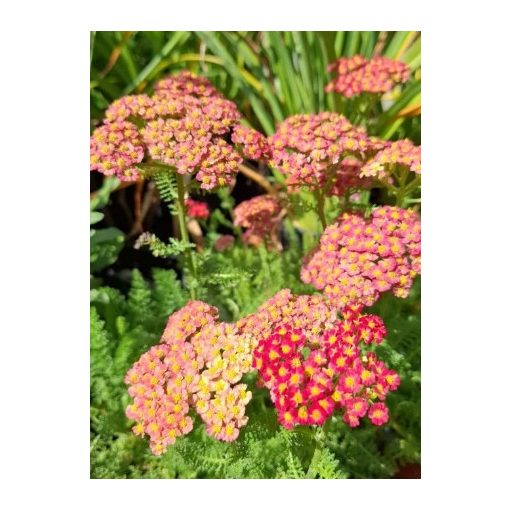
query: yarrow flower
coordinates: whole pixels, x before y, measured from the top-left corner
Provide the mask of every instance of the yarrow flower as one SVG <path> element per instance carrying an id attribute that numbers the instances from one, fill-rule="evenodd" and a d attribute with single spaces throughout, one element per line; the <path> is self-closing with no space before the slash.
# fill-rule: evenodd
<path id="1" fill-rule="evenodd" d="M 320 295 L 302 295 L 294 296 L 289 289 L 283 289 L 265 302 L 252 314 L 240 319 L 236 325 L 241 332 L 248 334 L 257 339 L 269 336 L 277 325 L 292 325 L 302 330 L 313 340 L 318 340 L 321 331 L 326 327 L 331 327 L 335 321 L 337 315 L 335 307 Z"/>
<path id="2" fill-rule="evenodd" d="M 408 81 L 410 74 L 409 67 L 403 62 L 392 60 L 383 56 L 377 56 L 367 60 L 359 54 L 352 57 L 342 57 L 328 66 L 328 72 L 335 71 L 338 76 L 325 86 L 325 92 L 336 92 L 341 94 L 348 98 L 359 95 L 364 92 L 371 93 L 383 93 L 392 90 L 396 84 L 402 83 Z"/>
<path id="3" fill-rule="evenodd" d="M 234 236 L 226 234 L 225 235 L 221 235 L 216 241 L 214 244 L 214 249 L 221 252 L 227 249 L 233 245 L 235 241 L 235 240 Z"/>
<path id="4" fill-rule="evenodd" d="M 97 170 L 108 175 L 116 174 L 121 180 L 134 180 L 140 175 L 136 167 L 145 157 L 149 163 L 156 161 L 175 168 L 180 174 L 193 174 L 203 189 L 207 190 L 231 184 L 243 159 L 224 138 L 238 123 L 241 116 L 234 103 L 224 98 L 205 78 L 196 76 L 186 71 L 157 82 L 153 96 L 141 95 L 125 96 L 113 102 L 107 110 L 105 116 L 105 124 L 94 131 L 91 140 L 91 170 Z"/>
<path id="5" fill-rule="evenodd" d="M 350 303 L 360 303 L 370 307 L 378 298 L 380 293 L 390 290 L 398 297 L 407 297 L 414 278 L 421 271 L 421 231 L 419 218 L 414 211 L 388 206 L 375 208 L 370 219 L 366 220 L 358 214 L 344 213 L 332 225 L 328 226 L 322 235 L 318 249 L 304 261 L 301 271 L 301 280 L 324 292 L 334 305 L 342 308 Z"/>
<path id="6" fill-rule="evenodd" d="M 380 150 L 361 167 L 360 174 L 363 177 L 375 177 L 381 181 L 387 181 L 390 177 L 397 166 L 404 167 L 417 175 L 421 174 L 421 146 L 416 146 L 409 140 L 405 139 L 394 142 L 391 142 Z"/>
<path id="7" fill-rule="evenodd" d="M 269 247 L 278 247 L 277 235 L 277 231 L 282 219 L 281 214 L 282 210 L 277 200 L 271 196 L 267 195 L 261 195 L 242 202 L 236 206 L 233 212 L 234 222 L 234 226 L 240 226 L 246 229 L 242 236 L 243 241 L 247 244 L 257 246 L 266 241 Z"/>
<path id="8" fill-rule="evenodd" d="M 347 187 L 364 187 L 367 183 L 351 170 L 359 167 L 357 161 L 379 147 L 379 141 L 368 136 L 364 128 L 354 126 L 344 117 L 336 113 L 325 112 L 318 114 L 303 114 L 290 117 L 278 125 L 276 133 L 268 138 L 271 156 L 269 164 L 285 175 L 290 191 L 306 186 L 313 190 L 317 189 L 329 195 L 343 191 Z"/>
<path id="9" fill-rule="evenodd" d="M 193 422 L 188 412 L 193 407 L 205 423 L 207 433 L 220 440 L 234 441 L 239 433 L 239 428 L 246 424 L 245 408 L 252 396 L 246 385 L 240 382 L 242 375 L 251 370 L 254 341 L 252 336 L 241 332 L 236 325 L 217 322 L 218 310 L 200 301 L 190 301 L 187 305 L 170 316 L 161 339 L 162 343 L 153 347 L 140 358 L 127 373 L 125 381 L 129 386 L 128 392 L 134 401 L 126 410 L 126 415 L 137 422 L 133 429 L 134 433 L 142 436 L 149 435 L 151 451 L 157 455 L 161 454 L 181 436 L 188 433 L 193 428 Z"/>
<path id="10" fill-rule="evenodd" d="M 398 374 L 390 369 L 371 352 L 363 353 L 363 344 L 379 344 L 387 333 L 381 318 L 375 316 L 361 314 L 361 306 L 344 308 L 344 319 L 336 321 L 328 327 L 322 328 L 318 336 L 310 337 L 306 331 L 286 322 L 275 327 L 270 335 L 261 339 L 254 351 L 253 362 L 263 383 L 270 391 L 271 399 L 276 407 L 278 420 L 283 427 L 290 429 L 297 425 L 321 425 L 337 410 L 343 412 L 343 419 L 351 427 L 357 427 L 366 413 L 374 425 L 381 425 L 388 420 L 388 410 L 384 403 L 376 401 L 384 401 L 388 392 L 396 390 L 400 381 Z"/>
<path id="11" fill-rule="evenodd" d="M 256 160 L 267 159 L 269 156 L 269 146 L 266 137 L 254 129 L 239 124 L 234 127 L 232 134 L 232 141 L 237 144 L 241 145 L 244 156 L 249 159 Z"/>
<path id="12" fill-rule="evenodd" d="M 141 162 L 144 156 L 144 151 L 142 141 L 135 125 L 130 122 L 122 121 L 108 123 L 96 129 L 93 134 L 90 140 L 90 164 L 91 170 L 96 170 L 106 175 L 116 175 L 120 180 L 127 181 L 132 181 L 137 179 L 139 175 L 138 170 L 135 165 Z"/>
<path id="13" fill-rule="evenodd" d="M 188 197 L 185 202 L 187 216 L 198 219 L 204 219 L 208 218 L 210 213 L 208 205 L 206 202 L 194 200 Z"/>

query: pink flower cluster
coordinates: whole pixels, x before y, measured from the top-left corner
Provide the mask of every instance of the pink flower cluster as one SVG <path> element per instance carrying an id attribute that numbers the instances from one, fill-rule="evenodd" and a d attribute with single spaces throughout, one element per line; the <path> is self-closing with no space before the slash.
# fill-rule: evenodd
<path id="1" fill-rule="evenodd" d="M 242 236 L 244 243 L 257 246 L 264 242 L 273 247 L 277 245 L 277 230 L 281 222 L 281 218 L 280 214 L 282 210 L 276 199 L 268 195 L 261 195 L 242 202 L 236 206 L 233 212 L 234 221 L 234 225 L 246 228 Z"/>
<path id="2" fill-rule="evenodd" d="M 115 172 L 121 180 L 132 179 L 135 172 L 130 167 L 127 176 L 123 166 L 119 167 L 113 164 L 119 156 L 119 150 L 115 144 L 104 147 L 103 138 L 110 134 L 112 124 L 132 121 L 141 126 L 140 130 L 133 124 L 128 125 L 134 131 L 129 140 L 134 145 L 133 138 L 137 141 L 136 157 L 128 161 L 132 166 L 141 162 L 144 156 L 173 167 L 181 174 L 194 174 L 203 189 L 210 189 L 231 184 L 243 159 L 224 138 L 239 121 L 240 115 L 235 104 L 222 96 L 205 78 L 195 76 L 186 71 L 157 82 L 153 97 L 143 94 L 122 97 L 111 104 L 106 112 L 105 125 L 97 129 L 93 134 L 91 142 L 91 170 Z"/>
<path id="3" fill-rule="evenodd" d="M 371 217 L 368 221 L 358 214 L 345 213 L 333 224 L 327 227 L 321 237 L 319 247 L 304 263 L 301 270 L 301 279 L 318 289 L 322 290 L 335 306 L 343 307 L 351 303 L 361 303 L 370 307 L 379 297 L 380 293 L 390 290 L 398 297 L 406 297 L 412 284 L 413 279 L 421 271 L 421 231 L 419 219 L 415 211 L 385 206 L 374 209 Z"/>
<path id="4" fill-rule="evenodd" d="M 261 339 L 254 352 L 253 363 L 263 383 L 270 391 L 271 398 L 276 408 L 279 422 L 286 428 L 292 428 L 297 425 L 322 425 L 337 409 L 343 411 L 343 419 L 351 427 L 356 427 L 367 413 L 373 424 L 382 425 L 388 421 L 388 410 L 384 403 L 375 401 L 385 399 L 388 392 L 397 389 L 400 381 L 399 376 L 391 370 L 371 352 L 362 355 L 362 344 L 381 343 L 386 333 L 383 322 L 378 316 L 361 314 L 358 306 L 344 309 L 344 319 L 334 322 L 331 327 L 321 329 L 320 336 L 309 337 L 305 331 L 287 324 L 278 325 L 270 335 Z"/>
<path id="5" fill-rule="evenodd" d="M 250 370 L 252 362 L 253 338 L 241 332 L 235 325 L 217 322 L 218 310 L 200 301 L 190 301 L 185 307 L 170 316 L 160 344 L 153 347 L 140 358 L 127 373 L 125 380 L 134 401 L 126 410 L 127 416 L 137 422 L 133 429 L 135 434 L 149 436 L 151 449 L 155 455 L 160 455 L 181 436 L 189 432 L 194 426 L 188 411 L 193 407 L 205 423 L 208 434 L 220 440 L 233 441 L 238 437 L 240 427 L 246 424 L 245 408 L 252 396 L 246 385 L 239 382 L 243 374 Z"/>
<path id="6" fill-rule="evenodd" d="M 198 219 L 204 219 L 208 218 L 210 213 L 208 205 L 206 202 L 194 200 L 195 199 L 188 198 L 185 202 L 187 216 Z"/>
<path id="7" fill-rule="evenodd" d="M 260 306 L 257 311 L 239 320 L 236 325 L 240 331 L 253 337 L 257 340 L 269 336 L 277 325 L 288 325 L 301 330 L 313 341 L 318 341 L 321 332 L 325 328 L 332 327 L 337 317 L 336 309 L 326 299 L 319 295 L 302 295 L 294 296 L 289 289 L 283 289 Z"/>
<path id="8" fill-rule="evenodd" d="M 335 71 L 338 76 L 325 87 L 325 92 L 337 92 L 349 98 L 360 94 L 364 92 L 373 93 L 382 93 L 390 91 L 396 84 L 405 82 L 409 80 L 410 73 L 409 68 L 405 63 L 393 60 L 383 56 L 377 56 L 367 60 L 359 54 L 352 57 L 342 57 L 327 67 L 329 72 Z"/>
<path id="9" fill-rule="evenodd" d="M 244 156 L 248 159 L 254 160 L 267 159 L 269 156 L 269 146 L 266 137 L 254 129 L 239 124 L 234 127 L 232 134 L 232 141 L 241 146 Z"/>
<path id="10" fill-rule="evenodd" d="M 141 162 L 144 156 L 144 151 L 142 141 L 135 125 L 126 121 L 119 121 L 106 124 L 96 129 L 93 134 L 90 140 L 90 166 L 91 170 L 96 170 L 108 176 L 113 175 L 117 176 L 121 180 L 128 181 L 132 181 L 138 178 L 139 173 L 135 165 Z"/>
<path id="11" fill-rule="evenodd" d="M 229 248 L 234 244 L 235 240 L 234 236 L 226 234 L 225 235 L 221 235 L 216 241 L 214 244 L 214 249 L 220 252 L 221 252 Z"/>
<path id="12" fill-rule="evenodd" d="M 336 113 L 325 112 L 318 114 L 303 114 L 290 117 L 278 125 L 276 133 L 268 138 L 271 156 L 269 164 L 286 176 L 286 182 L 291 190 L 304 186 L 314 189 L 325 190 L 326 195 L 345 189 L 347 185 L 354 187 L 362 187 L 367 183 L 355 177 L 354 173 L 345 171 L 353 159 L 360 158 L 379 146 L 379 142 L 367 136 L 365 128 L 353 126 L 345 117 Z M 350 163 L 342 163 L 346 157 Z"/>
<path id="13" fill-rule="evenodd" d="M 421 146 L 415 146 L 409 139 L 405 139 L 394 142 L 389 142 L 361 167 L 360 175 L 364 177 L 375 177 L 381 181 L 385 181 L 392 175 L 392 168 L 399 165 L 408 169 L 416 174 L 421 174 Z"/>

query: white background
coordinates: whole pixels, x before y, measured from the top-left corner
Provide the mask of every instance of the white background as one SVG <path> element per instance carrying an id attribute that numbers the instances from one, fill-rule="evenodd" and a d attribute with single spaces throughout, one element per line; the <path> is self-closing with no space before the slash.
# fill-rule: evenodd
<path id="1" fill-rule="evenodd" d="M 28 2 L 4 3 L 1 24 L 1 164 L 0 325 L 0 391 L 2 491 L 3 508 L 139 508 L 266 508 L 271 509 L 320 508 L 416 509 L 427 508 L 502 508 L 509 503 L 504 491 L 508 475 L 508 417 L 509 267 L 508 244 L 509 102 L 508 42 L 504 2 L 375 2 L 219 1 L 156 2 L 146 1 Z M 89 30 L 422 30 L 423 194 L 422 480 L 257 481 L 89 480 L 89 153 Z"/>

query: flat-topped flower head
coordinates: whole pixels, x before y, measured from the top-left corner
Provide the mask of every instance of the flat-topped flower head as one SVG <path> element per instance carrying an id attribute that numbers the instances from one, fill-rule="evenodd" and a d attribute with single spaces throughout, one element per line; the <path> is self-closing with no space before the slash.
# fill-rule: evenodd
<path id="1" fill-rule="evenodd" d="M 375 316 L 362 314 L 359 306 L 347 307 L 343 318 L 320 328 L 318 336 L 312 336 L 305 330 L 297 328 L 293 322 L 276 324 L 269 335 L 261 337 L 253 353 L 253 367 L 257 369 L 261 383 L 269 389 L 271 398 L 276 408 L 278 420 L 283 427 L 290 429 L 297 425 L 322 425 L 337 410 L 344 412 L 343 419 L 350 427 L 356 427 L 367 413 L 373 424 L 383 424 L 388 420 L 387 407 L 374 403 L 378 400 L 384 400 L 388 392 L 396 390 L 400 382 L 397 373 L 391 370 L 371 352 L 366 351 L 365 343 L 379 343 L 382 339 L 374 335 L 368 341 L 363 333 L 369 323 L 371 328 L 384 336 L 386 331 L 381 319 Z"/>
<path id="2" fill-rule="evenodd" d="M 158 162 L 172 167 L 182 174 L 193 174 L 204 190 L 231 185 L 242 161 L 242 157 L 227 140 L 230 133 L 239 122 L 241 116 L 235 104 L 222 96 L 207 79 L 183 72 L 156 83 L 154 95 L 150 96 L 144 94 L 124 96 L 113 102 L 107 110 L 105 116 L 105 124 L 94 131 L 91 141 L 91 169 L 110 175 L 117 174 L 121 180 L 136 180 L 140 174 L 136 164 Z M 117 131 L 125 130 L 127 126 L 133 131 L 120 137 Z"/>
<path id="3" fill-rule="evenodd" d="M 301 279 L 323 292 L 335 306 L 342 307 L 354 303 L 370 306 L 378 299 L 381 293 L 390 290 L 398 297 L 407 297 L 414 279 L 421 269 L 421 231 L 419 217 L 414 211 L 384 205 L 373 210 L 371 218 L 365 219 L 359 214 L 345 213 L 340 216 L 335 223 L 327 227 L 321 237 L 319 247 L 306 258 L 301 269 Z M 372 333 L 368 328 L 364 334 L 371 338 Z"/>
<path id="4" fill-rule="evenodd" d="M 367 60 L 359 54 L 352 57 L 342 57 L 328 66 L 328 71 L 337 73 L 337 77 L 325 86 L 325 92 L 336 92 L 348 98 L 359 95 L 364 92 L 374 94 L 380 94 L 392 90 L 397 84 L 405 82 L 409 80 L 410 73 L 409 68 L 405 63 L 387 58 L 383 56 L 376 56 L 369 60 Z"/>
<path id="5" fill-rule="evenodd" d="M 149 437 L 151 450 L 157 455 L 164 453 L 169 445 L 174 444 L 177 438 L 189 432 L 194 425 L 188 411 L 193 408 L 205 424 L 207 433 L 219 440 L 233 441 L 238 437 L 240 429 L 247 423 L 248 418 L 245 414 L 246 406 L 251 399 L 251 393 L 241 379 L 244 374 L 252 370 L 252 353 L 257 340 L 254 336 L 242 331 L 234 324 L 217 322 L 217 309 L 201 301 L 189 301 L 187 305 L 170 316 L 162 338 L 162 343 L 153 347 L 143 354 L 124 377 L 133 402 L 126 410 L 126 415 L 138 423 L 132 428 L 135 434 Z"/>
<path id="6" fill-rule="evenodd" d="M 282 209 L 278 202 L 274 197 L 267 195 L 261 195 L 242 202 L 236 206 L 233 212 L 234 218 L 234 225 L 242 227 L 246 229 L 242 236 L 244 243 L 257 246 L 266 241 L 271 248 L 277 245 L 277 230 L 281 223 L 282 219 L 281 215 Z"/>
<path id="7" fill-rule="evenodd" d="M 362 127 L 353 126 L 348 119 L 337 113 L 325 112 L 318 114 L 303 114 L 291 116 L 277 126 L 277 132 L 268 138 L 270 156 L 269 163 L 286 177 L 286 184 L 292 192 L 303 186 L 313 189 L 320 189 L 327 195 L 343 193 L 347 187 L 360 188 L 366 186 L 368 181 L 360 178 L 358 170 L 361 165 L 361 159 L 373 151 L 373 142 Z"/>

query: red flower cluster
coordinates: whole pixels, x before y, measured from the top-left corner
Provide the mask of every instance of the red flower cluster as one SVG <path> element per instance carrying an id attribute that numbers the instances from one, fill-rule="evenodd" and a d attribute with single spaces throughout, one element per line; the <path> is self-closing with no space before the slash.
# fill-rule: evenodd
<path id="1" fill-rule="evenodd" d="M 364 128 L 354 126 L 344 117 L 336 113 L 324 112 L 316 115 L 310 114 L 296 115 L 288 118 L 278 126 L 275 134 L 268 138 L 271 156 L 269 164 L 286 176 L 286 183 L 291 191 L 306 186 L 312 189 L 321 189 L 327 194 L 343 192 L 346 187 L 363 187 L 367 183 L 353 172 L 359 165 L 356 161 L 379 146 L 378 141 L 368 137 Z M 350 163 L 344 163 L 346 157 Z"/>
<path id="2" fill-rule="evenodd" d="M 372 351 L 362 355 L 362 344 L 381 343 L 386 333 L 382 319 L 373 315 L 362 315 L 360 306 L 344 308 L 344 319 L 336 322 L 317 339 L 311 339 L 303 330 L 283 324 L 275 329 L 271 335 L 259 341 L 253 355 L 253 366 L 259 370 L 259 374 L 264 384 L 270 391 L 271 398 L 276 408 L 279 422 L 285 427 L 290 429 L 296 425 L 321 425 L 337 410 L 342 410 L 344 422 L 355 428 L 366 413 L 374 425 L 382 425 L 388 421 L 388 410 L 384 403 L 375 401 L 384 401 L 388 392 L 396 389 L 400 381 L 399 376 L 378 359 Z"/>
<path id="3" fill-rule="evenodd" d="M 410 76 L 409 67 L 403 62 L 392 60 L 386 57 L 381 56 L 377 56 L 368 61 L 360 55 L 356 55 L 352 57 L 342 57 L 327 67 L 329 72 L 335 71 L 339 75 L 324 88 L 326 92 L 337 92 L 349 98 L 361 94 L 362 92 L 375 93 L 382 93 L 390 91 L 396 84 L 406 82 Z"/>
<path id="4" fill-rule="evenodd" d="M 370 307 L 378 298 L 380 293 L 391 289 L 397 297 L 406 297 L 412 284 L 413 279 L 421 271 L 421 231 L 419 218 L 414 211 L 388 206 L 373 209 L 372 218 L 368 221 L 358 214 L 345 213 L 333 224 L 327 227 L 321 237 L 319 247 L 304 263 L 301 270 L 301 279 L 319 289 L 339 308 L 351 303 L 361 303 Z"/>
<path id="5" fill-rule="evenodd" d="M 121 180 L 133 180 L 139 175 L 135 165 L 141 162 L 145 156 L 173 167 L 181 174 L 194 174 L 203 189 L 209 190 L 232 183 L 242 158 L 224 138 L 238 122 L 241 116 L 234 103 L 224 98 L 205 78 L 196 76 L 188 72 L 181 73 L 162 80 L 156 84 L 154 95 L 150 97 L 145 94 L 126 96 L 114 101 L 105 113 L 105 125 L 95 130 L 91 139 L 91 170 L 97 170 L 108 175 L 116 174 Z M 128 120 L 142 126 L 140 130 Z M 118 130 L 124 130 L 123 136 L 119 137 Z M 129 127 L 129 135 L 124 132 Z"/>
<path id="6" fill-rule="evenodd" d="M 198 201 L 188 198 L 185 203 L 187 216 L 192 217 L 190 218 L 204 219 L 208 218 L 209 214 L 210 214 L 207 202 Z"/>
<path id="7" fill-rule="evenodd" d="M 268 195 L 261 195 L 242 202 L 233 210 L 234 221 L 234 225 L 243 227 L 247 229 L 242 236 L 243 241 L 247 244 L 258 246 L 263 242 L 267 242 L 269 246 L 274 247 L 278 246 L 277 235 L 277 231 L 282 219 L 280 214 L 282 210 L 276 199 Z"/>

